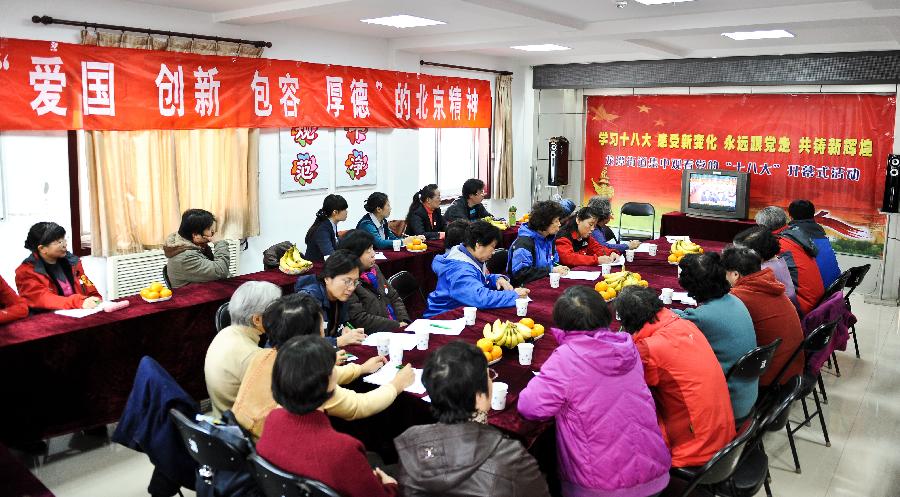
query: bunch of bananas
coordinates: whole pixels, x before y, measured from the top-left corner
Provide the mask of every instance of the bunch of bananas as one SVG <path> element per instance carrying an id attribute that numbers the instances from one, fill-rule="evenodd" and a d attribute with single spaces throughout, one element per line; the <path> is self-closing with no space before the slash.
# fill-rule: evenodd
<path id="1" fill-rule="evenodd" d="M 283 273 L 294 275 L 303 273 L 312 267 L 313 263 L 304 259 L 295 244 L 283 254 L 279 262 L 279 268 Z"/>
<path id="2" fill-rule="evenodd" d="M 498 319 L 492 325 L 489 323 L 485 325 L 483 332 L 483 336 L 489 340 L 502 347 L 512 349 L 532 336 L 532 329 L 521 323 L 513 323 L 509 321 L 502 322 Z"/>
<path id="3" fill-rule="evenodd" d="M 626 287 L 632 285 L 638 285 L 644 287 L 648 286 L 647 281 L 643 279 L 639 273 L 624 271 L 603 276 L 604 280 L 597 283 L 594 288 L 605 300 L 609 301 L 616 297 L 621 290 Z"/>
<path id="4" fill-rule="evenodd" d="M 704 252 L 703 248 L 699 245 L 690 241 L 684 240 L 677 240 L 672 245 L 670 254 L 667 260 L 673 264 L 679 263 L 683 256 L 689 254 L 701 254 Z"/>
<path id="5" fill-rule="evenodd" d="M 507 223 L 503 221 L 494 219 L 493 217 L 487 216 L 481 220 L 488 222 L 496 227 L 502 231 L 507 229 L 508 227 Z"/>

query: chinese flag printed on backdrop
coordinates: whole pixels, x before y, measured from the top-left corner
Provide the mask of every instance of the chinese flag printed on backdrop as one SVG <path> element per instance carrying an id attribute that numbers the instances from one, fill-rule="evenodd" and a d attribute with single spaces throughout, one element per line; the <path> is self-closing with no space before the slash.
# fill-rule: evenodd
<path id="1" fill-rule="evenodd" d="M 750 173 L 750 217 L 761 208 L 772 204 L 786 208 L 793 199 L 809 199 L 817 206 L 817 219 L 836 244 L 849 243 L 844 251 L 879 254 L 884 240 L 884 216 L 878 213 L 883 193 L 886 159 L 892 147 L 896 101 L 894 96 L 843 94 L 812 94 L 804 95 L 622 96 L 587 96 L 584 195 L 611 194 L 615 209 L 629 201 L 652 202 L 658 213 L 680 210 L 681 177 L 684 169 L 717 169 Z"/>

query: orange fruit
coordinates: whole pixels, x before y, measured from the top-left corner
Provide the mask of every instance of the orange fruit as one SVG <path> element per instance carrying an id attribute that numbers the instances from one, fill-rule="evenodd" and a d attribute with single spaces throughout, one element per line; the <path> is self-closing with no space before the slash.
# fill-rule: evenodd
<path id="1" fill-rule="evenodd" d="M 159 293 L 163 288 L 162 284 L 158 282 L 153 282 L 148 288 L 152 291 Z"/>
<path id="2" fill-rule="evenodd" d="M 518 322 L 529 328 L 533 328 L 535 327 L 535 323 L 533 319 L 531 318 L 527 318 L 527 317 L 522 319 Z"/>
<path id="3" fill-rule="evenodd" d="M 613 288 L 609 288 L 608 293 L 610 294 L 610 298 L 612 298 L 616 297 L 617 293 L 617 291 Z"/>
<path id="4" fill-rule="evenodd" d="M 648 287 L 649 284 L 648 283 L 646 280 L 642 280 L 637 284 L 642 287 Z"/>
<path id="5" fill-rule="evenodd" d="M 166 298 L 171 296 L 173 292 L 169 289 L 164 287 L 160 290 L 159 294 L 161 298 Z"/>
<path id="6" fill-rule="evenodd" d="M 484 354 L 487 361 L 490 362 L 492 359 L 493 361 L 491 352 L 487 351 L 483 351 L 483 355 Z"/>
<path id="7" fill-rule="evenodd" d="M 145 288 L 140 291 L 140 295 L 145 298 L 149 298 L 148 295 L 151 291 L 149 288 Z"/>
<path id="8" fill-rule="evenodd" d="M 545 331 L 543 325 L 537 324 L 536 324 L 532 330 L 531 332 L 531 336 L 533 337 L 537 337 L 543 335 Z"/>
<path id="9" fill-rule="evenodd" d="M 667 259 L 669 263 L 674 263 L 678 261 L 678 257 L 673 253 L 669 255 Z"/>
<path id="10" fill-rule="evenodd" d="M 499 359 L 502 355 L 502 349 L 498 346 L 495 345 L 492 349 L 491 352 L 492 359 L 491 360 Z"/>
<path id="11" fill-rule="evenodd" d="M 595 290 L 599 291 L 597 292 L 602 292 L 607 290 L 608 288 L 608 284 L 604 281 L 599 281 L 595 286 Z"/>
<path id="12" fill-rule="evenodd" d="M 684 254 L 685 253 L 679 250 L 675 250 L 677 251 L 672 252 L 676 257 L 681 258 Z"/>
<path id="13" fill-rule="evenodd" d="M 491 351 L 494 346 L 494 342 L 487 338 L 481 338 L 476 342 L 476 346 L 480 349 L 487 352 Z"/>
<path id="14" fill-rule="evenodd" d="M 705 251 L 701 248 L 699 248 L 698 251 L 698 253 L 703 254 L 704 252 Z"/>
<path id="15" fill-rule="evenodd" d="M 642 280 L 642 278 L 640 274 L 636 273 L 632 273 L 635 280 L 640 281 Z"/>
<path id="16" fill-rule="evenodd" d="M 160 294 L 158 292 L 154 291 L 150 290 L 145 297 L 150 300 L 154 300 L 160 298 Z"/>

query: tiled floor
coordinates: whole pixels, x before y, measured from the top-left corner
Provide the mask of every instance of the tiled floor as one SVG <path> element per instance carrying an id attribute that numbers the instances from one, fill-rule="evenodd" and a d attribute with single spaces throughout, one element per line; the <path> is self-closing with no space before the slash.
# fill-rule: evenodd
<path id="1" fill-rule="evenodd" d="M 860 321 L 857 327 L 862 358 L 857 360 L 851 351 L 839 354 L 842 377 L 825 374 L 829 403 L 824 409 L 832 445 L 826 448 L 817 422 L 798 432 L 797 441 L 803 472 L 795 475 L 787 438 L 783 432 L 771 434 L 765 442 L 769 453 L 774 495 L 782 497 L 900 497 L 900 358 L 900 321 L 898 308 L 863 304 L 862 297 L 853 297 L 853 307 Z M 71 436 L 51 440 L 49 456 L 33 460 L 35 475 L 59 497 L 144 497 L 152 468 L 145 456 L 117 445 L 104 445 L 84 451 L 69 449 Z"/>

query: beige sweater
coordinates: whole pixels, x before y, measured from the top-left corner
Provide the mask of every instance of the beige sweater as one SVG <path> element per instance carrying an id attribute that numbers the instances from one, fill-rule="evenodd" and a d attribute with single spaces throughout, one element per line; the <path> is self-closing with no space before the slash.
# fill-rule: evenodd
<path id="1" fill-rule="evenodd" d="M 258 345 L 260 337 L 259 332 L 255 328 L 237 325 L 232 325 L 221 330 L 215 337 L 209 347 L 205 358 L 204 369 L 205 380 L 212 406 L 212 413 L 216 418 L 221 417 L 222 412 L 232 408 L 240 386 L 252 358 L 261 350 Z"/>

